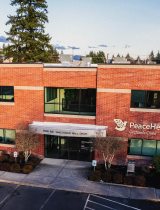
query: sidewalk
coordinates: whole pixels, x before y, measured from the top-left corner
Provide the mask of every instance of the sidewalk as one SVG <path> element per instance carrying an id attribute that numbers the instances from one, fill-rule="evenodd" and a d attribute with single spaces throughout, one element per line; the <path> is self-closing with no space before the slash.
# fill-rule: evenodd
<path id="1" fill-rule="evenodd" d="M 112 184 L 100 183 L 92 182 L 87 180 L 87 172 L 88 168 L 92 163 L 77 161 L 53 159 L 44 158 L 41 162 L 32 173 L 28 174 L 22 174 L 0 171 L 0 182 L 5 182 L 18 184 L 35 186 L 49 188 L 64 190 L 75 191 L 87 193 L 93 193 L 102 195 L 118 197 L 134 199 L 140 199 L 153 200 L 160 201 L 160 189 L 151 188 L 137 187 L 127 186 Z"/>

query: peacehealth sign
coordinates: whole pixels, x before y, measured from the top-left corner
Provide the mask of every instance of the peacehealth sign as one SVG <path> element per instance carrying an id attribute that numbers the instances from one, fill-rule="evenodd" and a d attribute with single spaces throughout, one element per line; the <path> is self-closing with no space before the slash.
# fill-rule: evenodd
<path id="1" fill-rule="evenodd" d="M 155 135 L 158 133 L 156 132 L 160 130 L 160 124 L 156 123 L 143 124 L 139 123 L 123 121 L 120 119 L 114 119 L 114 121 L 116 125 L 115 129 L 121 132 L 126 130 L 127 126 L 128 127 L 130 128 L 129 133 L 132 134 L 142 134 L 151 135 Z"/>

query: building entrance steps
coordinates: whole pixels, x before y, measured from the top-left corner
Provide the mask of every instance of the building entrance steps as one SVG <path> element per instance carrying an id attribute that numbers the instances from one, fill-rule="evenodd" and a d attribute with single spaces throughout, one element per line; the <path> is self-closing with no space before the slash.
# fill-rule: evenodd
<path id="1" fill-rule="evenodd" d="M 160 189 L 150 188 L 138 187 L 119 185 L 107 183 L 100 183 L 94 182 L 87 180 L 88 169 L 91 165 L 91 162 L 86 162 L 71 160 L 58 159 L 54 159 L 45 158 L 41 162 L 34 170 L 31 174 L 20 174 L 8 172 L 0 171 L 0 182 L 16 183 L 17 184 L 24 185 L 37 186 L 41 187 L 57 189 L 75 191 L 83 192 L 102 195 L 119 197 L 123 198 L 138 199 L 155 200 L 160 201 Z"/>

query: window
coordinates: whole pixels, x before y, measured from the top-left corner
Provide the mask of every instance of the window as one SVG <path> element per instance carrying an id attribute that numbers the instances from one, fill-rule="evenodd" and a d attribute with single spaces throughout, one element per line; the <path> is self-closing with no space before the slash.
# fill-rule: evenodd
<path id="1" fill-rule="evenodd" d="M 15 130 L 5 129 L 0 129 L 0 144 L 15 144 Z"/>
<path id="2" fill-rule="evenodd" d="M 136 90 L 132 90 L 131 93 L 131 107 L 142 108 L 150 108 L 155 109 L 160 108 L 160 91 L 152 91 Z"/>
<path id="3" fill-rule="evenodd" d="M 0 101 L 3 102 L 13 102 L 14 100 L 14 87 L 12 86 L 0 86 Z"/>
<path id="4" fill-rule="evenodd" d="M 156 140 L 152 140 L 136 139 L 129 139 L 129 145 L 128 154 L 133 155 L 152 156 L 156 155 L 160 155 L 160 141 Z"/>
<path id="5" fill-rule="evenodd" d="M 132 154 L 137 154 L 135 155 L 141 154 L 142 140 L 140 139 L 131 139 L 130 142 L 130 151 L 128 151 Z"/>
<path id="6" fill-rule="evenodd" d="M 96 89 L 85 89 L 65 88 L 58 88 L 46 87 L 45 90 L 45 113 L 57 113 L 68 114 L 87 115 L 95 115 L 96 109 Z"/>

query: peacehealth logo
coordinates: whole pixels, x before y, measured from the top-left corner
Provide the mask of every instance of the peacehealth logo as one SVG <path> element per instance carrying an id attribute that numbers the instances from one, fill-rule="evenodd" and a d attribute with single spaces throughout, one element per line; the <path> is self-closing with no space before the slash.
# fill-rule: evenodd
<path id="1" fill-rule="evenodd" d="M 116 125 L 115 129 L 119 131 L 124 131 L 126 129 L 127 121 L 124 121 L 124 122 L 120 119 L 114 119 L 114 121 L 116 124 Z"/>
<path id="2" fill-rule="evenodd" d="M 155 123 L 145 124 L 139 124 L 132 122 L 129 123 L 129 128 L 131 128 L 139 130 L 160 130 L 160 124 Z M 115 129 L 119 131 L 124 131 L 126 128 L 128 122 L 127 121 L 123 121 L 120 119 L 114 119 L 114 121 L 116 125 Z"/>

